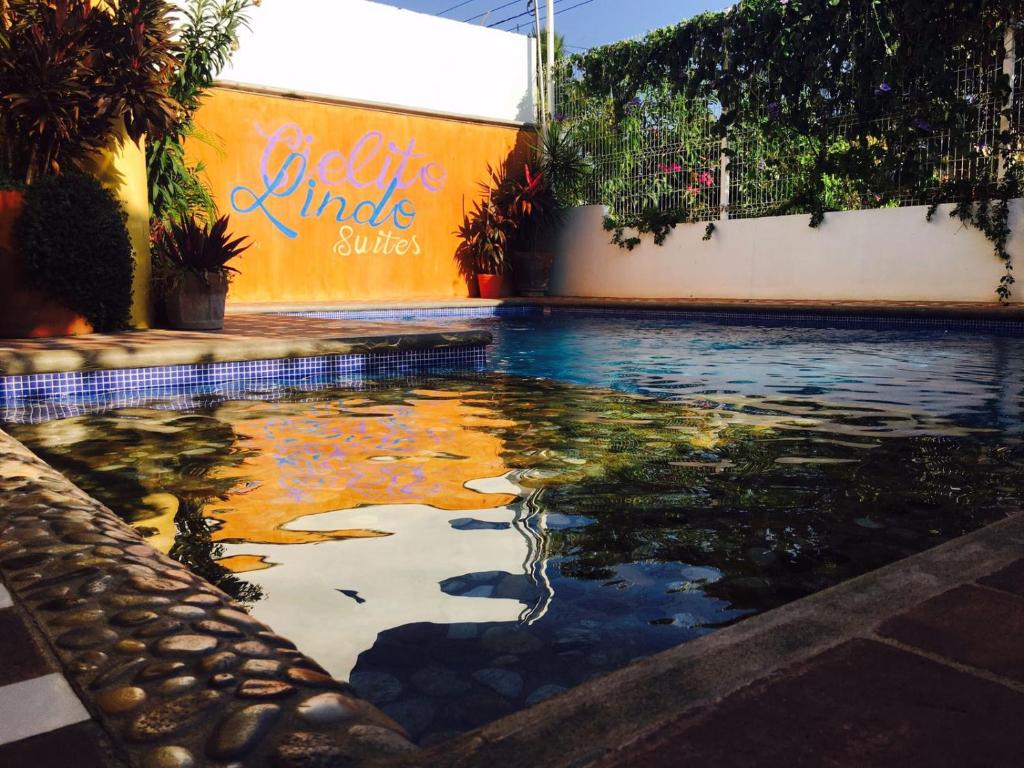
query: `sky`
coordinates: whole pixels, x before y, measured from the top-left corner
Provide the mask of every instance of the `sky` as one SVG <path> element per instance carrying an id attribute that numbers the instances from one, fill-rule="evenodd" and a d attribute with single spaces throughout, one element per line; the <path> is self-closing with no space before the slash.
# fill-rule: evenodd
<path id="1" fill-rule="evenodd" d="M 563 35 L 571 52 L 599 45 L 642 35 L 653 29 L 670 25 L 706 10 L 721 10 L 733 4 L 734 0 L 556 0 L 556 31 Z M 376 0 L 390 5 L 459 20 L 473 20 L 473 23 L 499 24 L 500 28 L 515 31 L 517 25 L 522 25 L 521 32 L 527 32 L 533 15 L 510 19 L 527 11 L 527 0 Z M 543 11 L 546 0 L 541 0 Z"/>

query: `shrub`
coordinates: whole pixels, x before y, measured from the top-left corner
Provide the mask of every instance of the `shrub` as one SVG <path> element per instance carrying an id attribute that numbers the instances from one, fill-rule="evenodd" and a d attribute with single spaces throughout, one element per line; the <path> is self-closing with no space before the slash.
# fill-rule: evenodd
<path id="1" fill-rule="evenodd" d="M 124 329 L 128 324 L 131 305 L 134 268 L 133 250 L 125 224 L 127 217 L 118 200 L 92 177 L 76 174 L 67 174 L 62 176 L 42 176 L 26 190 L 23 210 L 15 226 L 15 235 L 28 281 L 61 302 L 69 309 L 84 316 L 98 332 Z"/>

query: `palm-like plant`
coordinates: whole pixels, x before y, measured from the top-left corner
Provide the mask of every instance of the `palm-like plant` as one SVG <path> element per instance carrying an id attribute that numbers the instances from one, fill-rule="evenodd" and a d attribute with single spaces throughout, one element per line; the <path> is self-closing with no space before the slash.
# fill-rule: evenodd
<path id="1" fill-rule="evenodd" d="M 465 215 L 464 220 L 457 233 L 461 243 L 456 252 L 456 259 L 464 277 L 471 278 L 481 274 L 499 274 L 503 272 L 508 249 L 510 227 L 495 202 L 493 191 L 490 186 L 484 184 L 486 197 L 474 203 L 473 207 L 469 213 Z"/>

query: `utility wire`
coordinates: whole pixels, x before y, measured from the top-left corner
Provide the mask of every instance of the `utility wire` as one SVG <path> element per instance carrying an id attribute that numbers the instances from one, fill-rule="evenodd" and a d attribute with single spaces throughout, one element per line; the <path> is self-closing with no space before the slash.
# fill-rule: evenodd
<path id="1" fill-rule="evenodd" d="M 463 7 L 470 4 L 476 0 L 464 0 L 464 1 L 450 7 L 444 10 L 437 12 L 436 15 L 441 16 Z"/>
<path id="2" fill-rule="evenodd" d="M 530 15 L 531 11 L 528 11 L 514 15 L 493 23 L 486 25 L 491 28 L 516 20 L 525 16 Z M 583 1 L 562 10 L 563 14 L 564 13 L 589 4 L 595 1 L 593 0 L 581 0 Z M 567 2 L 569 0 L 556 0 L 555 5 L 558 6 L 563 2 Z"/>
<path id="3" fill-rule="evenodd" d="M 509 7 L 514 5 L 518 5 L 523 0 L 511 0 L 511 2 L 506 2 L 505 4 L 497 6 L 487 11 L 478 14 L 472 17 L 463 20 L 464 22 L 469 23 L 488 16 L 492 13 Z"/>

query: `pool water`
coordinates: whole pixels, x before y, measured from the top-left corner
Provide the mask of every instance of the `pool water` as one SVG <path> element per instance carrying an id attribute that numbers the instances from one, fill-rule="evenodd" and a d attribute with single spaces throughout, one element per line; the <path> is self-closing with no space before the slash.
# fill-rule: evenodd
<path id="1" fill-rule="evenodd" d="M 486 723 L 608 671 L 947 541 L 1006 515 L 1024 496 L 1022 430 L 1024 338 L 923 328 L 857 329 L 558 314 L 474 321 L 496 333 L 489 372 L 406 382 L 375 382 L 357 391 L 320 382 L 255 401 L 209 395 L 170 399 L 37 424 L 10 424 L 6 429 L 142 531 L 155 544 L 251 606 L 251 610 L 429 744 Z"/>

